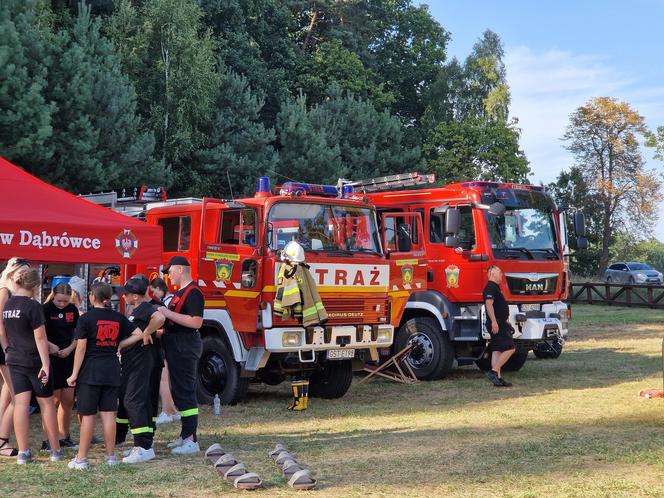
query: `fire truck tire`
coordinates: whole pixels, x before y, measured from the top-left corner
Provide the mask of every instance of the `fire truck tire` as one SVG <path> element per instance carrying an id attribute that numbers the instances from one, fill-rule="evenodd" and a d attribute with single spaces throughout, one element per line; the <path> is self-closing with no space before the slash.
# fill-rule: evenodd
<path id="1" fill-rule="evenodd" d="M 222 404 L 232 405 L 242 400 L 246 395 L 249 384 L 249 379 L 240 377 L 240 366 L 234 359 L 224 341 L 215 333 L 207 333 L 202 338 L 202 353 L 199 362 L 199 376 L 197 390 L 197 397 L 200 404 L 212 404 L 215 394 L 218 394 Z"/>
<path id="2" fill-rule="evenodd" d="M 502 371 L 509 371 L 513 372 L 518 371 L 522 368 L 526 361 L 528 356 L 528 350 L 517 350 L 503 367 Z M 491 352 L 487 356 L 475 361 L 476 364 L 481 371 L 489 371 L 491 368 Z"/>
<path id="3" fill-rule="evenodd" d="M 434 380 L 442 378 L 451 371 L 454 359 L 454 350 L 448 337 L 440 328 L 436 320 L 429 317 L 416 317 L 410 319 L 399 328 L 396 337 L 394 351 L 398 352 L 412 342 L 418 343 L 420 347 L 409 355 L 408 361 L 416 377 L 421 380 Z"/>
<path id="4" fill-rule="evenodd" d="M 533 352 L 536 357 L 542 359 L 555 359 L 559 357 L 562 353 L 563 347 L 558 341 L 555 341 L 551 344 L 538 344 L 534 347 Z"/>
<path id="5" fill-rule="evenodd" d="M 313 397 L 327 399 L 335 399 L 343 397 L 351 386 L 353 376 L 352 361 L 331 361 L 323 364 L 321 368 L 315 371 L 310 378 L 309 395 Z"/>
<path id="6" fill-rule="evenodd" d="M 522 368 L 526 361 L 528 356 L 529 350 L 521 350 L 517 349 L 517 350 L 507 362 L 503 367 L 502 370 L 512 372 L 518 371 Z"/>

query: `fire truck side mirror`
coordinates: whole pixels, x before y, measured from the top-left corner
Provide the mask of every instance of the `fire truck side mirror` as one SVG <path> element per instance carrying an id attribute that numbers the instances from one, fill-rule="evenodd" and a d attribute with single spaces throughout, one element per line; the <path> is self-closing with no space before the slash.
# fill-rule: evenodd
<path id="1" fill-rule="evenodd" d="M 577 237 L 575 240 L 575 246 L 574 248 L 578 251 L 582 251 L 587 250 L 588 246 L 588 241 L 586 237 Z"/>
<path id="2" fill-rule="evenodd" d="M 585 221 L 585 217 L 583 213 L 579 211 L 575 211 L 573 218 L 573 223 L 574 233 L 578 238 L 582 237 L 586 237 Z"/>
<path id="3" fill-rule="evenodd" d="M 489 207 L 489 213 L 495 216 L 503 216 L 506 210 L 506 209 L 505 205 L 499 202 L 493 202 Z"/>
<path id="4" fill-rule="evenodd" d="M 251 288 L 255 287 L 257 278 L 257 273 L 258 265 L 256 260 L 250 259 L 242 261 L 241 287 L 246 288 Z"/>
<path id="5" fill-rule="evenodd" d="M 455 248 L 459 246 L 459 244 L 458 237 L 454 235 L 447 235 L 445 238 L 445 246 Z"/>
<path id="6" fill-rule="evenodd" d="M 458 208 L 454 207 L 449 207 L 445 213 L 445 234 L 455 236 L 458 234 L 460 226 L 460 212 Z"/>

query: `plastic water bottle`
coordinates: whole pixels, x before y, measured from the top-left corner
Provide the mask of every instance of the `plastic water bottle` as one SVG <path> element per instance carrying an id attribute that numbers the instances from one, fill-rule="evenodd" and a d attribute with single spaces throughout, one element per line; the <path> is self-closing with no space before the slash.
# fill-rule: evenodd
<path id="1" fill-rule="evenodd" d="M 216 418 L 217 417 L 221 415 L 221 404 L 220 399 L 218 394 L 215 394 L 213 402 L 213 414 Z"/>

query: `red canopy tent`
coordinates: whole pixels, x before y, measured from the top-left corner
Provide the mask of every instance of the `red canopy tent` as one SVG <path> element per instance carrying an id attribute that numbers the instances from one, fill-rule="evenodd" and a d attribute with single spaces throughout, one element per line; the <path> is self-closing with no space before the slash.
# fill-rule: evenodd
<path id="1" fill-rule="evenodd" d="M 36 178 L 0 157 L 0 204 L 2 208 L 0 215 L 0 260 L 6 260 L 15 255 L 39 262 L 70 262 L 93 263 L 142 264 L 156 263 L 160 261 L 162 249 L 162 228 L 123 215 L 68 193 Z"/>

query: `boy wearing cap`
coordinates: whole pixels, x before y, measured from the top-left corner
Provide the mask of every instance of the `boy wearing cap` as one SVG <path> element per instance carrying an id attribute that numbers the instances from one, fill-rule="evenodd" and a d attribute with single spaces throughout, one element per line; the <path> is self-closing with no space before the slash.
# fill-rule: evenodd
<path id="1" fill-rule="evenodd" d="M 200 450 L 196 435 L 198 416 L 198 403 L 196 398 L 198 362 L 202 352 L 201 338 L 198 329 L 203 325 L 204 296 L 192 279 L 190 262 L 183 256 L 173 256 L 162 272 L 167 273 L 171 284 L 178 288 L 168 307 L 163 306 L 158 308 L 167 320 L 164 327 L 165 331 L 162 341 L 168 364 L 172 396 L 180 413 L 182 426 L 180 438 L 168 444 L 174 455 L 194 454 Z"/>
<path id="2" fill-rule="evenodd" d="M 153 447 L 154 428 L 152 421 L 153 415 L 151 385 L 150 379 L 154 368 L 156 355 L 154 350 L 158 347 L 146 339 L 123 350 L 121 358 L 122 376 L 120 391 L 120 401 L 116 421 L 116 444 L 124 441 L 129 427 L 133 436 L 134 444 L 132 450 L 122 459 L 123 463 L 138 463 L 156 458 Z M 134 276 L 127 281 L 123 289 L 125 302 L 134 308 L 128 320 L 146 334 L 152 334 L 163 325 L 165 318 L 150 302 L 147 292 L 149 283 L 144 276 Z"/>

